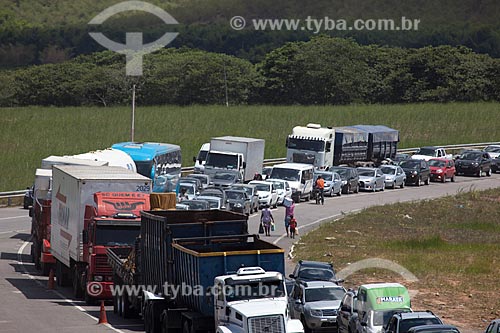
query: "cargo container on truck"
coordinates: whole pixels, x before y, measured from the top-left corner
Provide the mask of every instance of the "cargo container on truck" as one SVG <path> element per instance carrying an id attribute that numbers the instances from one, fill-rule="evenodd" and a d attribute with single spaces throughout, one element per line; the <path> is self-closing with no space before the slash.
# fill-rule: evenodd
<path id="1" fill-rule="evenodd" d="M 225 211 L 212 210 L 202 212 L 186 211 L 168 212 L 164 211 L 142 213 L 141 236 L 133 250 L 108 249 L 108 257 L 118 282 L 130 290 L 142 291 L 133 295 L 122 293 L 115 298 L 115 310 L 126 317 L 140 311 L 144 320 L 146 332 L 258 332 L 266 330 L 270 332 L 304 332 L 300 321 L 290 320 L 286 308 L 286 290 L 284 284 L 284 251 L 275 245 L 261 240 L 255 235 L 247 235 L 247 216 Z M 248 294 L 232 292 L 238 289 L 248 290 Z"/>
<path id="2" fill-rule="evenodd" d="M 129 213 L 135 208 L 149 208 L 149 196 L 147 196 L 147 205 L 144 203 L 145 199 L 140 196 L 141 193 L 149 194 L 151 190 L 151 180 L 132 171 L 117 167 L 104 166 L 100 167 L 78 166 L 53 166 L 53 182 L 51 216 L 51 252 L 56 260 L 56 277 L 58 285 L 69 285 L 72 281 L 76 292 L 82 274 L 87 274 L 85 279 L 89 282 L 92 278 L 97 282 L 102 279 L 103 274 L 93 274 L 101 277 L 89 276 L 93 272 L 86 269 L 93 267 L 95 273 L 99 269 L 99 265 L 107 266 L 106 252 L 98 254 L 102 260 L 90 256 L 86 251 L 90 242 L 106 246 L 115 239 L 119 239 L 121 230 L 129 228 L 124 225 L 124 219 L 114 223 L 112 219 L 99 223 L 96 217 L 93 221 L 92 206 L 97 209 L 96 214 L 104 208 L 95 206 L 105 204 L 103 200 L 95 202 L 95 194 L 101 192 L 132 192 L 122 197 L 110 198 L 112 194 L 106 199 L 115 209 L 117 213 Z M 85 288 L 87 300 L 91 301 L 92 295 L 88 293 L 89 289 Z M 109 213 L 108 208 L 104 212 Z"/>
<path id="3" fill-rule="evenodd" d="M 32 220 L 31 235 L 32 239 L 31 252 L 32 261 L 37 269 L 41 270 L 43 275 L 49 275 L 50 269 L 54 268 L 55 260 L 52 255 L 50 249 L 51 215 L 52 177 L 52 165 L 72 165 L 105 166 L 108 162 L 77 159 L 58 156 L 50 156 L 42 160 L 42 169 L 37 169 L 35 175 L 35 180 L 33 188 L 33 205 L 30 209 L 29 214 Z"/>
<path id="4" fill-rule="evenodd" d="M 399 131 L 380 125 L 360 125 L 341 127 L 322 127 L 318 124 L 309 124 L 306 126 L 297 126 L 293 128 L 292 134 L 287 137 L 287 162 L 304 163 L 313 165 L 319 169 L 327 169 L 332 166 L 343 165 L 343 164 L 355 166 L 362 165 L 367 166 L 380 164 L 382 161 L 394 158 L 399 140 Z"/>
<path id="5" fill-rule="evenodd" d="M 265 141 L 261 139 L 229 136 L 211 138 L 210 145 L 210 149 L 207 156 L 203 172 L 213 178 L 214 174 L 221 171 L 233 170 L 240 171 L 242 182 L 247 182 L 253 179 L 255 175 L 262 173 L 265 145 Z"/>

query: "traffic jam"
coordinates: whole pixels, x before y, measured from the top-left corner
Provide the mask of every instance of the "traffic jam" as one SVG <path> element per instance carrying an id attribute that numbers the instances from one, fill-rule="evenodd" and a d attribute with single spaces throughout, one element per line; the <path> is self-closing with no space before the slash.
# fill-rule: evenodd
<path id="1" fill-rule="evenodd" d="M 216 137 L 203 144 L 194 161 L 194 173 L 182 174 L 182 157 L 180 145 L 150 142 L 142 143 L 128 142 L 118 143 L 107 149 L 72 156 L 47 156 L 36 171 L 34 185 L 25 193 L 24 204 L 32 220 L 31 256 L 36 268 L 59 287 L 71 287 L 74 298 L 96 305 L 113 302 L 113 312 L 124 318 L 141 318 L 146 332 L 247 332 L 432 333 L 439 332 L 460 333 L 458 328 L 445 323 L 431 311 L 413 311 L 409 292 L 403 284 L 390 282 L 364 284 L 348 291 L 343 287 L 332 262 L 298 261 L 292 271 L 285 268 L 286 250 L 269 241 L 266 236 L 275 226 L 271 211 L 284 208 L 287 221 L 286 236 L 298 237 L 292 211 L 296 203 L 308 202 L 326 206 L 335 202 L 324 198 L 389 190 L 402 191 L 407 186 L 417 187 L 437 183 L 455 182 L 461 176 L 488 177 L 500 170 L 500 146 L 492 145 L 481 150 L 468 148 L 453 155 L 441 147 L 421 147 L 414 155 L 398 153 L 399 131 L 380 125 L 361 125 L 338 127 L 322 127 L 319 123 L 295 127 L 286 139 L 287 154 L 285 163 L 264 166 L 265 140 L 233 136 Z M 259 235 L 249 232 L 249 217 L 260 213 Z M 493 321 L 486 333 L 500 333 L 498 321 Z"/>

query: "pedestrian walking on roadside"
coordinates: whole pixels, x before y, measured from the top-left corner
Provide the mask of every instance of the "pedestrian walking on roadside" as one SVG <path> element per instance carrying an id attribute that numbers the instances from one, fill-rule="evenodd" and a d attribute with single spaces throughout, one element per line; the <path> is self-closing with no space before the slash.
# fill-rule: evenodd
<path id="1" fill-rule="evenodd" d="M 297 228 L 297 222 L 293 215 L 291 217 L 289 226 L 290 230 L 290 236 L 293 240 L 294 239 L 296 234 Z"/>
<path id="2" fill-rule="evenodd" d="M 295 204 L 293 200 L 292 203 L 288 206 L 285 207 L 285 221 L 284 219 L 285 228 L 287 235 L 288 238 L 289 236 L 289 230 L 290 220 L 293 215 L 294 215 L 294 212 Z"/>
<path id="3" fill-rule="evenodd" d="M 271 224 L 274 223 L 274 219 L 269 205 L 266 205 L 264 209 L 262 210 L 261 215 L 261 223 L 263 224 L 266 236 L 270 236 Z"/>

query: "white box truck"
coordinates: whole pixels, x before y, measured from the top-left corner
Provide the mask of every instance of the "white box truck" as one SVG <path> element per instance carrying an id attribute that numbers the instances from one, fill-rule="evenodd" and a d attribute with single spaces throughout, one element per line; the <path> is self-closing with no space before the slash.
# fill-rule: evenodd
<path id="1" fill-rule="evenodd" d="M 204 173 L 210 175 L 213 179 L 213 175 L 223 170 L 239 171 L 243 182 L 251 181 L 255 174 L 262 172 L 264 156 L 265 142 L 263 139 L 248 138 L 244 137 L 225 136 L 210 139 L 210 149 L 206 160 Z"/>
<path id="2" fill-rule="evenodd" d="M 83 250 L 83 231 L 85 227 L 85 214 L 86 206 L 94 206 L 94 194 L 98 192 L 130 192 L 151 193 L 151 179 L 129 170 L 119 167 L 102 166 L 98 167 L 75 165 L 53 165 L 52 174 L 51 235 L 50 233 L 51 252 L 56 260 L 56 276 L 60 285 L 66 284 L 74 267 L 85 261 Z"/>

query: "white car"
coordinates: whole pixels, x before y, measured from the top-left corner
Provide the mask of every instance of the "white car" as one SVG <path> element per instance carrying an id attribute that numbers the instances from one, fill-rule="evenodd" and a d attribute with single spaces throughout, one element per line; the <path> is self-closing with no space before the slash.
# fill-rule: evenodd
<path id="1" fill-rule="evenodd" d="M 287 198 L 291 198 L 292 192 L 292 190 L 288 182 L 284 180 L 278 179 L 267 179 L 264 181 L 273 183 L 278 195 L 278 199 L 277 203 L 278 205 L 282 205 L 286 197 Z"/>
<path id="2" fill-rule="evenodd" d="M 254 185 L 256 187 L 257 193 L 259 197 L 259 206 L 262 207 L 268 205 L 272 207 L 276 208 L 278 204 L 278 194 L 273 183 L 265 181 L 252 181 L 248 184 Z"/>
<path id="3" fill-rule="evenodd" d="M 498 158 L 500 155 L 500 145 L 489 145 L 482 151 L 488 152 L 491 158 L 494 159 Z"/>

